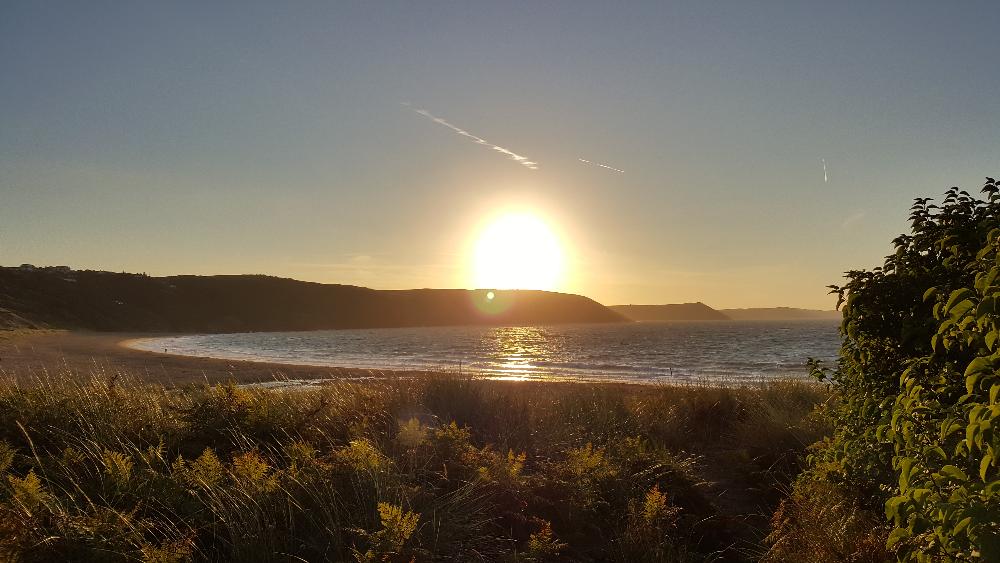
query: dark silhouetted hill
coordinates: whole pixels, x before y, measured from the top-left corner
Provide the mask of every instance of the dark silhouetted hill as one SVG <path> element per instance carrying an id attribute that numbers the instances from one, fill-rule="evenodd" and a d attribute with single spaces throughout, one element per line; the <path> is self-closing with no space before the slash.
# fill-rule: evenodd
<path id="1" fill-rule="evenodd" d="M 355 286 L 314 283 L 259 275 L 149 277 L 145 275 L 94 271 L 75 271 L 68 268 L 37 268 L 25 266 L 18 268 L 0 268 L 0 327 L 35 327 L 144 332 L 222 332 L 311 330 L 348 328 L 405 327 L 475 324 L 486 325 L 515 325 L 627 321 L 621 315 L 583 296 L 540 291 L 498 291 L 491 301 L 484 290 L 376 290 Z"/>
<path id="2" fill-rule="evenodd" d="M 840 320 L 843 312 L 835 310 L 815 310 L 785 307 L 768 308 L 725 309 L 719 310 L 734 320 Z"/>
<path id="3" fill-rule="evenodd" d="M 729 320 L 728 316 L 702 303 L 691 303 L 655 305 L 619 305 L 608 307 L 629 319 L 637 321 L 703 320 Z"/>

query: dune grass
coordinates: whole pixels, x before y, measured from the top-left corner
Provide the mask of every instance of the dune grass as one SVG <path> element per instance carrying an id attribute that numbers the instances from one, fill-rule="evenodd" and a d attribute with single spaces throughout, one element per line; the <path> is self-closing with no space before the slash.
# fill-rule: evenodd
<path id="1" fill-rule="evenodd" d="M 246 388 L 234 384 L 175 388 L 142 382 L 126 373 L 98 372 L 89 375 L 65 371 L 0 382 L 0 560 L 188 561 L 193 560 L 294 561 L 739 561 L 756 559 L 781 490 L 799 470 L 804 449 L 827 430 L 812 411 L 828 396 L 824 388 L 807 382 L 779 381 L 738 387 L 553 384 L 501 382 L 452 377 L 336 383 L 306 390 Z"/>

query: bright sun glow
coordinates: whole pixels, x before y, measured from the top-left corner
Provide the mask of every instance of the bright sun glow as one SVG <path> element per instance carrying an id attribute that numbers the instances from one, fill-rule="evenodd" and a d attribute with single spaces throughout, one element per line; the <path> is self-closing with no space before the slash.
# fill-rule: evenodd
<path id="1" fill-rule="evenodd" d="M 563 252 L 558 238 L 546 224 L 536 216 L 524 213 L 502 215 L 486 226 L 480 233 L 474 250 L 473 263 L 474 284 L 479 288 L 510 289 L 530 289 L 553 290 L 558 288 L 563 268 Z"/>

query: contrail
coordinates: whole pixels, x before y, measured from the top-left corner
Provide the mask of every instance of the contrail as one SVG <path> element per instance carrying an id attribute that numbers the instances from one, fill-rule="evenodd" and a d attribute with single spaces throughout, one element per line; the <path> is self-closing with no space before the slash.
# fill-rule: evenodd
<path id="1" fill-rule="evenodd" d="M 822 164 L 823 164 L 824 178 L 824 183 L 828 183 L 828 178 L 827 165 L 825 159 L 826 158 L 821 158 Z"/>
<path id="2" fill-rule="evenodd" d="M 482 138 L 472 134 L 450 123 L 444 119 L 436 116 L 426 110 L 418 108 L 414 108 L 407 102 L 403 102 L 402 105 L 412 108 L 416 113 L 450 129 L 456 133 L 472 140 L 476 143 L 490 148 L 495 151 L 507 156 L 507 157 L 532 170 L 538 170 L 538 163 L 530 160 L 526 157 L 517 154 L 505 148 L 493 144 Z"/>
<path id="3" fill-rule="evenodd" d="M 586 164 L 600 167 L 611 170 L 615 172 L 621 173 L 625 173 L 625 171 L 620 169 L 603 164 L 595 162 L 590 161 L 582 158 L 578 158 L 579 161 Z"/>

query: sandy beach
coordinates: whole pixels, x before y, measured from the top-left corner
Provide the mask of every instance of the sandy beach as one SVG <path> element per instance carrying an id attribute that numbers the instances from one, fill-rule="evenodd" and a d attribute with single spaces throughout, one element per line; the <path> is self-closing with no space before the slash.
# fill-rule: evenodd
<path id="1" fill-rule="evenodd" d="M 286 379 L 347 378 L 423 375 L 428 372 L 414 371 L 389 371 L 331 367 L 310 366 L 203 358 L 145 351 L 127 347 L 126 343 L 134 339 L 168 336 L 161 334 L 80 332 L 71 331 L 0 331 L 0 374 L 22 378 L 37 374 L 68 369 L 82 375 L 126 372 L 144 379 L 170 385 L 234 380 L 241 383 L 259 382 Z"/>

